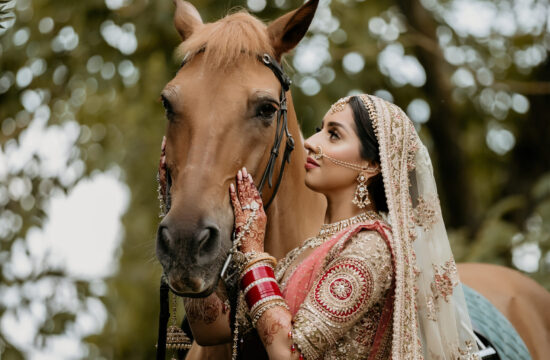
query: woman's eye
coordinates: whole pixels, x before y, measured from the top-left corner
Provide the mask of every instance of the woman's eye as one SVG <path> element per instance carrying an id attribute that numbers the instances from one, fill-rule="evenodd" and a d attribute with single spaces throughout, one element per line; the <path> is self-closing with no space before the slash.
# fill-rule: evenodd
<path id="1" fill-rule="evenodd" d="M 269 119 L 274 115 L 277 110 L 277 108 L 271 104 L 264 104 L 259 107 L 257 112 L 257 116 L 264 119 Z"/>
<path id="2" fill-rule="evenodd" d="M 329 132 L 330 136 L 329 136 L 331 140 L 339 139 L 340 138 L 337 132 L 333 130 L 330 130 Z"/>
<path id="3" fill-rule="evenodd" d="M 323 130 L 319 127 L 316 127 L 315 130 L 316 133 L 318 133 L 322 131 Z"/>

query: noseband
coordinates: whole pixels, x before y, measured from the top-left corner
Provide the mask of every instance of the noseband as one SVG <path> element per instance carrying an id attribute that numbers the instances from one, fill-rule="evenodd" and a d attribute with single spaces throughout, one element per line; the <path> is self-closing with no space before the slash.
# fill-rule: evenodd
<path id="1" fill-rule="evenodd" d="M 281 65 L 271 56 L 266 53 L 262 55 L 257 55 L 257 59 L 271 70 L 280 82 L 281 86 L 281 90 L 276 125 L 274 142 L 271 149 L 269 159 L 260 181 L 257 187 L 261 196 L 267 181 L 268 186 L 273 189 L 270 199 L 264 203 L 264 210 L 266 211 L 273 201 L 277 193 L 281 183 L 286 163 L 290 163 L 290 156 L 295 147 L 295 142 L 288 128 L 287 113 L 287 104 L 286 93 L 289 89 L 291 84 L 291 80 L 284 72 Z M 170 316 L 168 302 L 168 296 L 169 288 L 164 275 L 161 277 L 160 296 L 160 303 L 159 326 L 157 345 L 157 352 L 156 356 L 157 360 L 164 359 L 166 351 L 166 330 L 168 321 Z M 238 286 L 230 286 L 235 274 L 224 276 L 229 267 L 233 254 L 229 253 L 220 273 L 220 278 L 222 278 L 228 288 L 228 294 L 234 295 L 234 299 L 230 299 L 231 305 L 231 324 L 234 323 L 236 299 L 238 295 Z M 282 141 L 286 135 L 286 143 L 279 173 L 274 187 L 273 184 L 273 176 Z M 160 194 L 162 195 L 161 202 L 165 204 L 164 211 L 167 213 L 170 207 L 170 203 L 169 186 L 160 189 Z M 187 55 L 180 66 L 183 67 L 187 62 Z M 233 231 L 233 241 L 236 235 Z M 231 287 L 233 291 L 229 291 Z"/>

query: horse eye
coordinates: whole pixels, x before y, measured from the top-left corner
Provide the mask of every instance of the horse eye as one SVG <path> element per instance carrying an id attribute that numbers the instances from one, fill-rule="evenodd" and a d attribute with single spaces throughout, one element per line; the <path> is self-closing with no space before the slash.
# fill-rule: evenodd
<path id="1" fill-rule="evenodd" d="M 277 108 L 271 104 L 267 103 L 261 105 L 260 106 L 257 111 L 257 116 L 263 119 L 271 119 L 277 110 Z"/>

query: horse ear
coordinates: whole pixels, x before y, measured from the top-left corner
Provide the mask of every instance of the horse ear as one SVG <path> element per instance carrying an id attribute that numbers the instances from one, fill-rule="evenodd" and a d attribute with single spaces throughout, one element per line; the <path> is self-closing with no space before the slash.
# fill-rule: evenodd
<path id="1" fill-rule="evenodd" d="M 268 31 L 272 45 L 275 51 L 276 58 L 279 60 L 283 54 L 293 49 L 305 35 L 310 25 L 313 18 L 319 2 L 318 0 L 310 0 L 299 8 L 280 17 L 271 23 L 268 27 Z"/>
<path id="2" fill-rule="evenodd" d="M 173 0 L 176 7 L 174 18 L 174 24 L 179 34 L 183 41 L 189 38 L 192 34 L 196 30 L 204 24 L 199 13 L 195 7 L 187 1 L 177 0 Z"/>

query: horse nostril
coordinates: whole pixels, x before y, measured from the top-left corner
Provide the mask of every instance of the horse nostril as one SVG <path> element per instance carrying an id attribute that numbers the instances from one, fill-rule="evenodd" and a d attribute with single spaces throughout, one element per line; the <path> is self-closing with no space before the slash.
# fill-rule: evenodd
<path id="1" fill-rule="evenodd" d="M 161 226 L 158 230 L 157 240 L 159 248 L 166 252 L 168 251 L 171 240 L 170 232 L 169 232 L 167 227 L 165 226 Z"/>
<path id="2" fill-rule="evenodd" d="M 198 249 L 198 253 L 199 257 L 207 256 L 213 252 L 217 248 L 218 244 L 219 234 L 219 230 L 214 227 L 207 227 L 200 231 L 197 237 L 198 245 L 199 243 Z"/>

